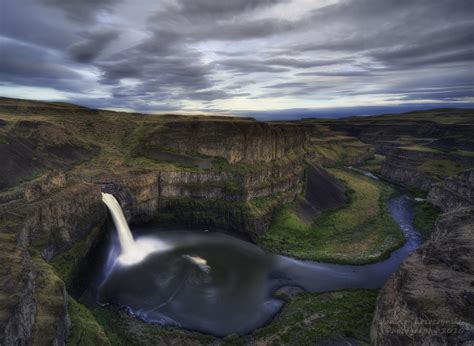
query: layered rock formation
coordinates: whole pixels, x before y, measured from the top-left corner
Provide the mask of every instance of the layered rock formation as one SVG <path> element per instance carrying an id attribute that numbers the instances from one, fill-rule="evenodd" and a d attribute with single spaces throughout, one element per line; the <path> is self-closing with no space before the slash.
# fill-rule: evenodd
<path id="1" fill-rule="evenodd" d="M 445 211 L 454 210 L 458 208 L 474 206 L 474 170 L 468 170 L 457 175 L 446 179 L 442 182 L 433 185 L 427 197 L 429 202 Z"/>
<path id="2" fill-rule="evenodd" d="M 145 139 L 141 149 L 145 153 L 163 149 L 177 153 L 190 154 L 197 153 L 203 155 L 223 158 L 230 163 L 245 162 L 267 162 L 281 158 L 292 152 L 303 150 L 307 144 L 311 136 L 318 133 L 317 127 L 311 125 L 295 124 L 271 124 L 252 121 L 229 122 L 217 121 L 171 121 L 154 131 Z"/>
<path id="3" fill-rule="evenodd" d="M 0 234 L 0 260 L 3 268 L 0 274 L 2 285 L 0 289 L 0 308 L 2 315 L 0 322 L 0 339 L 7 345 L 23 345 L 33 343 L 63 345 L 68 338 L 70 327 L 68 308 L 68 296 L 64 282 L 59 278 L 50 265 L 45 262 L 70 249 L 87 236 L 92 229 L 101 225 L 106 219 L 106 211 L 101 201 L 100 188 L 93 184 L 67 184 L 64 172 L 54 171 L 30 183 L 25 185 L 23 198 L 14 199 L 0 206 L 0 222 L 2 226 Z M 82 255 L 87 256 L 87 248 Z"/>
<path id="4" fill-rule="evenodd" d="M 196 172 L 176 171 L 154 172 L 124 176 L 104 178 L 100 182 L 103 190 L 115 194 L 122 204 L 129 221 L 137 223 L 153 220 L 159 224 L 171 224 L 188 227 L 221 228 L 240 233 L 252 238 L 264 232 L 268 226 L 273 209 L 284 203 L 292 200 L 301 192 L 305 179 L 305 168 L 301 161 L 291 160 L 284 162 L 270 163 L 258 170 L 244 173 L 226 172 Z M 268 198 L 265 208 L 259 210 L 252 205 L 253 201 L 263 201 Z"/>
<path id="5" fill-rule="evenodd" d="M 4 345 L 25 345 L 31 337 L 35 320 L 37 301 L 35 280 L 36 275 L 31 258 L 27 250 L 18 246 L 14 234 L 0 234 L 0 259 L 2 266 L 0 273 L 0 282 L 2 283 L 0 287 L 0 342 Z"/>
<path id="6" fill-rule="evenodd" d="M 363 142 L 373 144 L 376 153 L 386 157 L 381 167 L 380 174 L 384 179 L 413 190 L 428 192 L 432 185 L 448 177 L 474 166 L 474 142 L 471 137 L 474 130 L 474 123 L 470 110 L 439 110 L 406 113 L 400 116 L 393 115 L 365 118 L 351 119 L 340 121 L 327 121 L 326 123 L 332 130 L 356 137 Z"/>
<path id="7" fill-rule="evenodd" d="M 396 156 L 387 156 L 381 166 L 380 174 L 385 179 L 396 184 L 412 189 L 427 192 L 436 181 L 433 176 L 416 168 L 421 164 L 418 162 L 404 157 Z"/>
<path id="8" fill-rule="evenodd" d="M 397 272 L 391 276 L 379 294 L 371 332 L 372 341 L 377 345 L 421 345 L 444 344 L 460 344 L 471 342 L 474 338 L 474 199 L 473 170 L 459 174 L 433 186 L 429 193 L 429 201 L 447 212 L 439 217 L 429 240 L 405 260 Z"/>
<path id="9" fill-rule="evenodd" d="M 19 244 L 25 247 L 33 245 L 41 252 L 41 256 L 46 260 L 49 260 L 59 253 L 69 249 L 79 240 L 82 239 L 95 227 L 102 224 L 106 218 L 106 213 L 101 198 L 100 187 L 92 184 L 74 184 L 60 191 L 55 194 L 26 207 L 27 215 L 20 231 L 17 236 Z"/>
<path id="10" fill-rule="evenodd" d="M 375 345 L 422 345 L 445 344 L 461 344 L 474 340 L 474 291 L 473 287 L 474 269 L 474 208 L 461 208 L 445 214 L 439 219 L 430 240 L 404 262 L 396 273 L 392 275 L 379 294 L 370 337 Z"/>

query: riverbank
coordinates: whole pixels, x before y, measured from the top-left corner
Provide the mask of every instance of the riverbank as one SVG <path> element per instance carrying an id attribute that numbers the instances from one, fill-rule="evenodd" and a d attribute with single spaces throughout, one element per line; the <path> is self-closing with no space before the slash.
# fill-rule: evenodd
<path id="1" fill-rule="evenodd" d="M 331 173 L 347 185 L 349 201 L 346 207 L 324 213 L 312 222 L 306 222 L 299 217 L 295 205 L 286 205 L 278 211 L 268 232 L 260 239 L 259 244 L 268 251 L 302 259 L 344 264 L 362 264 L 378 262 L 388 257 L 391 252 L 403 245 L 404 241 L 403 233 L 390 215 L 387 205 L 388 200 L 394 192 L 391 186 L 381 181 L 377 181 L 348 170 L 338 169 L 329 169 Z"/>

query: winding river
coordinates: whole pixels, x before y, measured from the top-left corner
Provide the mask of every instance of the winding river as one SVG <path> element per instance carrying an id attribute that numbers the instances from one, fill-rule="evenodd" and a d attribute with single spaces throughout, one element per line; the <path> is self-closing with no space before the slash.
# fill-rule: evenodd
<path id="1" fill-rule="evenodd" d="M 97 289 L 97 301 L 102 304 L 114 304 L 126 308 L 130 313 L 147 322 L 171 325 L 221 336 L 234 333 L 245 334 L 265 324 L 279 311 L 284 302 L 273 297 L 273 292 L 281 286 L 294 285 L 312 292 L 329 291 L 347 288 L 377 288 L 382 286 L 390 274 L 394 272 L 403 260 L 421 244 L 421 237 L 412 224 L 414 201 L 405 195 L 397 195 L 388 200 L 391 215 L 405 233 L 406 239 L 404 246 L 393 252 L 387 260 L 378 263 L 357 266 L 332 264 L 298 260 L 269 253 L 250 243 L 222 233 L 195 231 L 165 231 L 150 227 L 138 230 L 136 241 L 146 243 L 157 241 L 169 245 L 165 250 L 148 255 L 142 262 L 132 265 L 124 265 L 117 261 L 120 251 L 118 240 L 112 237 L 108 249 L 108 259 L 103 269 L 101 282 Z"/>

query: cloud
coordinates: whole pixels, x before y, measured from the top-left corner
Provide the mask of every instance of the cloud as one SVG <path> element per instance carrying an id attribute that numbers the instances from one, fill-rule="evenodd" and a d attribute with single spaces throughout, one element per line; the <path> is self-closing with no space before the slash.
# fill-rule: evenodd
<path id="1" fill-rule="evenodd" d="M 332 77 L 359 77 L 374 76 L 374 72 L 369 70 L 338 70 L 334 71 L 320 71 L 306 72 L 302 72 L 295 74 L 298 76 L 309 76 Z"/>
<path id="2" fill-rule="evenodd" d="M 346 59 L 324 59 L 306 60 L 290 58 L 279 58 L 263 59 L 259 60 L 247 58 L 236 58 L 232 59 L 225 59 L 215 62 L 215 65 L 220 68 L 230 71 L 244 74 L 258 72 L 281 72 L 290 71 L 290 69 L 309 69 L 307 68 L 326 66 L 339 64 L 349 61 Z"/>
<path id="3" fill-rule="evenodd" d="M 68 18 L 80 22 L 86 22 L 95 21 L 98 14 L 102 11 L 110 11 L 117 4 L 119 0 L 39 0 L 48 5 L 57 8 L 63 11 Z"/>
<path id="4" fill-rule="evenodd" d="M 270 85 L 265 87 L 266 88 L 273 88 L 277 89 L 284 88 L 297 88 L 306 87 L 307 85 L 306 83 L 296 82 L 286 82 L 284 83 L 279 83 Z"/>
<path id="5" fill-rule="evenodd" d="M 78 82 L 82 79 L 81 75 L 71 68 L 61 63 L 61 59 L 51 50 L 36 46 L 26 43 L 0 37 L 1 54 L 0 57 L 0 76 L 2 81 L 28 86 L 37 86 L 48 85 L 48 87 L 57 87 L 63 89 L 75 89 Z"/>
<path id="6" fill-rule="evenodd" d="M 1 59 L 0 73 L 3 80 L 15 86 L 32 86 L 71 91 L 85 96 L 73 98 L 92 106 L 128 108 L 147 111 L 180 107 L 237 111 L 251 107 L 280 107 L 312 109 L 321 105 L 402 102 L 455 100 L 465 102 L 472 96 L 472 69 L 474 57 L 474 24 L 472 17 L 474 2 L 470 0 L 444 1 L 440 0 L 342 0 L 320 1 L 292 0 L 165 0 L 161 1 L 143 0 L 126 1 L 114 0 L 5 0 L 3 4 L 7 14 L 0 28 Z M 97 101 L 93 101 L 88 91 L 93 88 L 97 94 Z"/>
<path id="7" fill-rule="evenodd" d="M 83 39 L 75 43 L 68 47 L 68 51 L 74 60 L 78 62 L 85 63 L 90 62 L 97 58 L 100 54 L 107 46 L 110 42 L 118 38 L 120 32 L 117 30 L 102 30 L 104 31 L 91 32 L 87 32 L 83 33 Z"/>

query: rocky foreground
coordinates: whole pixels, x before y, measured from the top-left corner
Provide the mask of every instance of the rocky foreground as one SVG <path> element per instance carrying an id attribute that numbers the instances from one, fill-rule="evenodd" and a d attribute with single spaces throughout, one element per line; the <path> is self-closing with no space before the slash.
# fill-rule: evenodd
<path id="1" fill-rule="evenodd" d="M 427 195 L 429 202 L 443 210 L 429 241 L 408 258 L 380 292 L 370 335 L 375 344 L 446 343 L 472 340 L 473 270 L 474 193 L 473 168 L 474 147 L 470 134 L 474 128 L 474 117 L 470 111 L 439 111 L 436 116 L 422 114 L 337 121 L 316 121 L 263 123 L 250 119 L 168 116 L 148 116 L 93 110 L 71 105 L 0 99 L 0 154 L 3 163 L 0 168 L 0 344 L 108 344 L 127 343 L 110 331 L 110 324 L 121 325 L 139 340 L 160 340 L 164 343 L 192 344 L 223 343 L 223 340 L 195 333 L 141 324 L 120 312 L 92 311 L 77 302 L 78 274 L 93 263 L 90 255 L 106 234 L 107 213 L 100 194 L 103 189 L 117 196 L 130 222 L 138 224 L 151 221 L 159 225 L 222 230 L 256 241 L 269 229 L 276 210 L 296 200 L 306 216 L 343 205 L 347 202 L 344 186 L 329 175 L 323 167 L 359 166 L 373 171 L 388 180 Z M 284 340 L 264 334 L 258 337 L 265 344 Z M 406 330 L 406 324 L 432 323 L 414 330 Z M 441 329 L 441 318 L 457 331 Z M 400 125 L 400 118 L 407 122 L 406 126 L 394 126 L 394 120 Z M 428 331 L 435 323 L 437 330 L 432 336 Z M 304 298 L 295 305 L 304 310 Z M 252 344 L 257 340 L 249 337 L 242 341 Z M 325 198 L 329 190 L 333 199 Z"/>
<path id="2" fill-rule="evenodd" d="M 438 184 L 431 189 L 428 198 L 432 203 L 441 207 L 444 213 L 440 215 L 429 240 L 405 260 L 397 272 L 392 275 L 379 294 L 371 332 L 372 342 L 377 345 L 405 345 L 462 344 L 474 341 L 474 171 L 471 170 Z"/>

